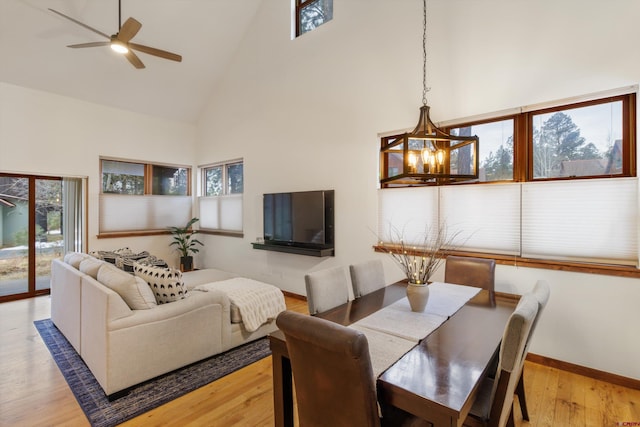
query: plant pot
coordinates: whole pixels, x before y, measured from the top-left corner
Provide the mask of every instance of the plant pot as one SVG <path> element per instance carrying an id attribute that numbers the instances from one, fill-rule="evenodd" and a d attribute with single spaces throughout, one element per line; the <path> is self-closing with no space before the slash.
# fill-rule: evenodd
<path id="1" fill-rule="evenodd" d="M 180 257 L 180 271 L 185 272 L 193 270 L 193 257 L 191 256 L 188 256 L 184 257 Z"/>
<path id="2" fill-rule="evenodd" d="M 409 282 L 407 288 L 407 297 L 409 301 L 412 312 L 423 312 L 425 309 L 428 301 L 429 293 L 429 288 L 427 284 L 416 284 Z"/>

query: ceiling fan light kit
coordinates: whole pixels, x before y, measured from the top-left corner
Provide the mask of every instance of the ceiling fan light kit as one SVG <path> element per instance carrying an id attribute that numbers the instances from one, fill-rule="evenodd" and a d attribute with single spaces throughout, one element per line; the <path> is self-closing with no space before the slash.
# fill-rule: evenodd
<path id="1" fill-rule="evenodd" d="M 111 49 L 116 52 L 122 54 L 128 53 L 129 51 L 128 47 L 121 42 L 117 40 L 112 40 L 111 44 L 110 45 Z"/>
<path id="2" fill-rule="evenodd" d="M 50 11 L 109 40 L 102 42 L 92 42 L 70 45 L 66 46 L 72 48 L 86 48 L 93 47 L 110 46 L 114 51 L 124 55 L 127 59 L 135 68 L 140 69 L 145 68 L 145 65 L 133 51 L 135 50 L 158 57 L 178 62 L 183 61 L 180 55 L 159 49 L 131 42 L 142 26 L 140 22 L 130 16 L 122 26 L 121 21 L 121 4 L 120 0 L 118 2 L 118 31 L 115 35 L 110 36 L 100 31 L 62 13 L 53 9 L 49 8 Z"/>

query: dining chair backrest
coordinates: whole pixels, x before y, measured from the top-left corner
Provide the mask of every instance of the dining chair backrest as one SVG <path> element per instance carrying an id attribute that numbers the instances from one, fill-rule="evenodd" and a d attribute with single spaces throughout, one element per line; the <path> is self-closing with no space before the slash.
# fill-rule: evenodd
<path id="1" fill-rule="evenodd" d="M 365 295 L 382 288 L 386 286 L 386 284 L 383 265 L 381 260 L 376 259 L 353 264 L 349 266 L 351 281 L 355 298 Z"/>
<path id="2" fill-rule="evenodd" d="M 530 337 L 532 336 L 535 329 L 543 311 L 548 303 L 550 296 L 550 287 L 547 281 L 543 280 L 538 280 L 532 289 L 531 293 L 536 299 L 538 303 L 538 312 L 535 320 L 531 330 Z"/>
<path id="3" fill-rule="evenodd" d="M 529 347 L 538 322 L 547 303 L 550 297 L 550 288 L 548 283 L 544 280 L 538 280 L 534 286 L 533 290 L 529 294 L 538 302 L 538 311 L 530 330 L 522 357 L 522 362 L 519 373 L 513 373 L 519 375 L 519 380 L 516 389 L 516 393 L 523 417 L 523 419 L 529 421 L 529 416 L 525 391 L 523 369 L 524 371 L 524 361 L 529 351 Z"/>
<path id="4" fill-rule="evenodd" d="M 505 426 L 512 413 L 514 395 L 523 363 L 523 355 L 531 329 L 538 311 L 538 302 L 532 294 L 526 294 L 521 297 L 516 308 L 510 317 L 505 328 L 500 348 L 498 370 L 494 383 L 493 397 L 489 414 L 490 425 Z"/>
<path id="5" fill-rule="evenodd" d="M 308 427 L 341 426 L 380 426 L 377 404 L 376 390 L 369 352 L 368 342 L 364 334 L 356 330 L 316 317 L 308 316 L 290 311 L 284 311 L 277 316 L 276 323 L 280 330 L 284 333 L 292 369 L 297 402 L 299 425 Z"/>
<path id="6" fill-rule="evenodd" d="M 448 283 L 479 287 L 488 290 L 492 300 L 494 299 L 495 285 L 495 260 L 482 258 L 457 256 L 450 255 L 446 257 L 444 282 Z"/>
<path id="7" fill-rule="evenodd" d="M 305 275 L 305 283 L 307 295 L 307 301 L 310 314 L 313 315 L 318 314 L 345 303 L 349 301 L 349 294 L 348 290 L 349 286 L 344 267 L 335 267 L 309 273 Z"/>

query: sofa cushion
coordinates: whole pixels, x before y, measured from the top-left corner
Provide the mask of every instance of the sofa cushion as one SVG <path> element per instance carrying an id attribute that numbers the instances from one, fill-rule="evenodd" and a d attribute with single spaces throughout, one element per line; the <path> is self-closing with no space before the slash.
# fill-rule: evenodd
<path id="1" fill-rule="evenodd" d="M 123 271 L 108 263 L 104 263 L 100 268 L 98 272 L 97 279 L 100 283 L 118 293 L 132 310 L 150 309 L 158 305 L 152 291 L 144 280 Z"/>
<path id="2" fill-rule="evenodd" d="M 158 304 L 170 303 L 187 297 L 188 293 L 187 289 L 182 280 L 182 275 L 181 271 L 173 268 L 153 267 L 134 262 L 134 274 L 147 282 L 155 295 L 156 300 Z"/>
<path id="3" fill-rule="evenodd" d="M 80 262 L 78 269 L 83 273 L 88 275 L 92 277 L 97 280 L 98 272 L 101 266 L 105 264 L 105 262 L 96 258 L 89 256 Z"/>
<path id="4" fill-rule="evenodd" d="M 65 253 L 64 259 L 63 257 L 64 262 L 68 264 L 77 269 L 78 269 L 81 262 L 85 259 L 89 257 L 87 254 L 78 252 L 70 252 L 66 254 Z"/>

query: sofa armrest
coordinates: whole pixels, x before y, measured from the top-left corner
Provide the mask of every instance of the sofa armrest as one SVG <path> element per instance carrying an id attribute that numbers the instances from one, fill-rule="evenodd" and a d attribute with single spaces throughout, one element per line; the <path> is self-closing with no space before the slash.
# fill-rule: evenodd
<path id="1" fill-rule="evenodd" d="M 81 314 L 81 278 L 83 274 L 75 268 L 59 259 L 53 259 L 51 266 L 51 319 L 58 329 L 62 332 L 78 353 L 81 351 L 80 328 Z"/>

